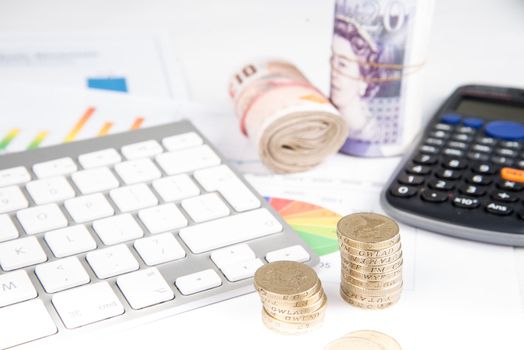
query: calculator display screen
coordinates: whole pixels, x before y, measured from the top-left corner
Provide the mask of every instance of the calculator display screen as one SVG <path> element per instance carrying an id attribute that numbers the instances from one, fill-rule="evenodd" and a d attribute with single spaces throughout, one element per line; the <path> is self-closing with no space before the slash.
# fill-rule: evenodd
<path id="1" fill-rule="evenodd" d="M 524 122 L 524 105 L 520 105 L 506 104 L 502 102 L 497 102 L 468 98 L 467 98 L 461 100 L 457 106 L 456 111 L 461 114 L 467 116 L 471 116 L 484 117 L 490 119 L 498 119 L 519 122 Z"/>

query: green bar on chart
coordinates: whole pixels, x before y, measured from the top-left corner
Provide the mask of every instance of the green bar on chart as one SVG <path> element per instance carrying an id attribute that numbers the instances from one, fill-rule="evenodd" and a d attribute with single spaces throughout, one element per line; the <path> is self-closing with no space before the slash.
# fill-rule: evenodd
<path id="1" fill-rule="evenodd" d="M 20 131 L 19 127 L 14 129 L 10 130 L 6 136 L 0 141 L 0 151 L 6 150 L 9 145 L 18 134 Z"/>

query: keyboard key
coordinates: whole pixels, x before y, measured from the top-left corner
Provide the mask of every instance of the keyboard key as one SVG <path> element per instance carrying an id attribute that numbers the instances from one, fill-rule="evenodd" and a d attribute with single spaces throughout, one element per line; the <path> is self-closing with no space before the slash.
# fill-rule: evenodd
<path id="1" fill-rule="evenodd" d="M 461 133 L 457 133 L 459 134 L 455 134 L 450 137 L 454 140 L 462 142 L 469 142 L 473 139 L 472 138 L 470 135 Z"/>
<path id="2" fill-rule="evenodd" d="M 479 129 L 483 126 L 484 122 L 482 119 L 478 118 L 465 118 L 463 123 L 464 125 L 475 129 Z"/>
<path id="3" fill-rule="evenodd" d="M 101 240 L 106 245 L 112 245 L 143 237 L 144 233 L 142 229 L 130 214 L 122 214 L 99 220 L 93 222 L 93 228 Z"/>
<path id="4" fill-rule="evenodd" d="M 135 249 L 147 265 L 152 266 L 184 258 L 187 254 L 180 244 L 171 233 L 165 233 L 136 240 L 134 244 Z"/>
<path id="5" fill-rule="evenodd" d="M 40 178 L 57 177 L 55 176 L 67 175 L 77 171 L 77 166 L 75 162 L 69 157 L 62 158 L 40 163 L 33 164 L 33 170 L 37 177 Z"/>
<path id="6" fill-rule="evenodd" d="M 95 249 L 96 249 L 97 244 L 84 225 L 76 225 L 45 233 L 44 239 L 54 255 L 59 258 L 74 255 Z"/>
<path id="7" fill-rule="evenodd" d="M 0 244 L 0 265 L 4 271 L 9 271 L 37 264 L 46 261 L 47 257 L 36 237 L 26 237 L 9 241 Z"/>
<path id="8" fill-rule="evenodd" d="M 181 173 L 188 172 L 221 164 L 221 160 L 208 145 L 200 146 L 161 154 L 156 156 L 156 161 L 165 172 L 169 175 L 175 175 Z"/>
<path id="9" fill-rule="evenodd" d="M 140 219 L 151 233 L 158 233 L 165 232 L 181 228 L 187 226 L 188 222 L 186 218 L 176 206 L 174 203 L 169 203 L 153 207 L 139 211 L 138 216 Z"/>
<path id="10" fill-rule="evenodd" d="M 114 210 L 102 193 L 96 193 L 95 194 L 87 195 L 71 199 L 64 202 L 65 207 L 75 222 L 82 223 L 110 216 L 114 214 Z"/>
<path id="11" fill-rule="evenodd" d="M 517 192 L 522 190 L 523 189 L 523 185 L 520 184 L 513 181 L 504 180 L 506 181 L 501 181 L 497 183 L 497 187 L 504 190 L 514 191 Z"/>
<path id="12" fill-rule="evenodd" d="M 73 174 L 71 177 L 73 181 L 82 194 L 91 194 L 97 192 L 101 192 L 110 190 L 119 187 L 119 182 L 117 179 L 109 169 L 105 167 L 99 167 L 99 168 L 80 171 Z"/>
<path id="13" fill-rule="evenodd" d="M 468 163 L 464 160 L 463 159 L 459 159 L 451 158 L 453 159 L 448 159 L 446 160 L 442 163 L 445 168 L 450 169 L 462 170 L 466 168 L 467 168 Z"/>
<path id="14" fill-rule="evenodd" d="M 512 166 L 514 162 L 514 160 L 510 158 L 501 156 L 495 156 L 491 158 L 491 161 L 496 164 L 504 166 Z"/>
<path id="15" fill-rule="evenodd" d="M 21 184 L 27 182 L 31 180 L 31 176 L 24 166 L 17 167 L 0 170 L 0 187 L 4 187 L 8 186 Z"/>
<path id="16" fill-rule="evenodd" d="M 405 175 L 401 175 L 397 180 L 400 184 L 408 185 L 412 185 L 414 186 L 422 184 L 424 181 L 424 177 L 420 176 L 412 175 L 403 174 Z"/>
<path id="17" fill-rule="evenodd" d="M 109 166 L 121 162 L 122 159 L 120 155 L 116 150 L 112 148 L 102 150 L 88 153 L 80 155 L 78 159 L 80 163 L 84 169 L 88 169 L 105 166 Z"/>
<path id="18" fill-rule="evenodd" d="M 417 192 L 417 190 L 415 187 L 407 186 L 400 186 L 396 185 L 392 187 L 391 191 L 390 191 L 393 196 L 406 198 L 414 196 Z"/>
<path id="19" fill-rule="evenodd" d="M 405 170 L 410 174 L 417 175 L 426 175 L 430 173 L 431 172 L 431 168 L 427 166 L 419 165 L 414 165 L 409 167 Z"/>
<path id="20" fill-rule="evenodd" d="M 504 148 L 500 148 L 495 151 L 496 155 L 497 154 L 504 157 L 515 157 L 517 156 L 517 152 L 515 150 L 511 149 Z"/>
<path id="21" fill-rule="evenodd" d="M 510 192 L 497 190 L 497 191 L 492 192 L 491 197 L 495 200 L 500 202 L 511 203 L 517 202 L 519 198 Z"/>
<path id="22" fill-rule="evenodd" d="M 522 183 L 524 183 L 524 170 L 515 169 L 513 168 L 508 168 L 506 167 L 501 169 L 500 173 L 500 177 L 505 180 L 517 182 Z"/>
<path id="23" fill-rule="evenodd" d="M 490 175 L 491 175 L 495 174 L 496 170 L 496 167 L 491 163 L 478 163 L 472 167 L 472 168 L 475 173 Z"/>
<path id="24" fill-rule="evenodd" d="M 193 294 L 214 288 L 220 286 L 222 283 L 222 281 L 218 274 L 212 269 L 208 269 L 199 272 L 183 276 L 176 279 L 175 283 L 177 287 L 183 295 L 188 295 Z"/>
<path id="25" fill-rule="evenodd" d="M 182 207 L 190 216 L 197 223 L 214 219 L 226 216 L 230 214 L 230 210 L 224 203 L 216 193 L 210 193 L 195 197 L 186 199 L 181 202 Z"/>
<path id="26" fill-rule="evenodd" d="M 453 204 L 455 207 L 467 209 L 473 209 L 479 207 L 480 203 L 478 199 L 460 196 L 455 196 L 453 199 Z"/>
<path id="27" fill-rule="evenodd" d="M 486 211 L 493 214 L 497 215 L 504 216 L 510 215 L 513 211 L 513 209 L 507 205 L 494 202 L 491 202 L 486 205 Z"/>
<path id="28" fill-rule="evenodd" d="M 519 149 L 521 148 L 521 144 L 517 141 L 503 141 L 498 145 L 504 148 L 515 149 Z"/>
<path id="29" fill-rule="evenodd" d="M 463 174 L 459 171 L 448 169 L 439 169 L 441 170 L 437 171 L 436 176 L 441 179 L 448 180 L 455 180 L 459 179 L 462 175 Z"/>
<path id="30" fill-rule="evenodd" d="M 143 184 L 134 185 L 123 187 L 116 189 L 110 191 L 110 196 L 113 201 L 122 212 L 127 212 L 141 209 L 157 205 L 158 203 L 158 199 L 152 192 L 147 185 Z"/>
<path id="31" fill-rule="evenodd" d="M 124 182 L 124 183 L 129 185 L 138 183 L 151 181 L 157 179 L 161 177 L 161 172 L 154 164 L 150 159 L 138 159 L 119 163 L 115 165 L 115 170 Z"/>
<path id="32" fill-rule="evenodd" d="M 429 181 L 428 186 L 433 189 L 443 191 L 449 191 L 453 190 L 455 186 L 454 183 L 443 180 L 434 179 L 434 180 Z"/>
<path id="33" fill-rule="evenodd" d="M 470 135 L 475 134 L 476 130 L 471 127 L 467 126 L 460 126 L 462 127 L 458 127 L 455 131 L 459 133 L 468 134 Z"/>
<path id="34" fill-rule="evenodd" d="M 490 185 L 488 184 L 492 183 L 492 178 L 488 176 L 478 174 L 476 175 L 471 175 L 466 178 L 466 180 L 468 183 L 480 185 Z"/>
<path id="35" fill-rule="evenodd" d="M 17 186 L 11 186 L 9 187 L 0 188 L 0 214 L 5 213 L 24 208 L 28 208 L 28 202 L 25 196 Z"/>
<path id="36" fill-rule="evenodd" d="M 454 128 L 451 125 L 439 123 L 433 127 L 435 130 L 450 131 Z"/>
<path id="37" fill-rule="evenodd" d="M 117 284 L 128 302 L 133 309 L 140 309 L 164 302 L 173 299 L 175 296 L 169 285 L 160 273 L 156 268 L 150 268 L 139 271 L 120 276 L 117 279 Z"/>
<path id="38" fill-rule="evenodd" d="M 179 235 L 193 253 L 200 253 L 211 250 L 257 238 L 283 231 L 282 226 L 274 216 L 266 208 L 262 208 L 251 211 L 219 219 L 181 229 Z"/>
<path id="39" fill-rule="evenodd" d="M 195 147 L 203 144 L 203 140 L 197 133 L 193 132 L 189 132 L 183 134 L 167 137 L 162 140 L 163 145 L 167 150 L 172 151 L 179 150 L 187 148 Z"/>
<path id="40" fill-rule="evenodd" d="M 424 201 L 436 203 L 441 203 L 447 201 L 448 197 L 447 193 L 429 190 L 425 190 L 421 192 L 421 197 Z"/>
<path id="41" fill-rule="evenodd" d="M 257 269 L 264 265 L 261 259 L 253 259 L 247 260 L 242 262 L 236 263 L 226 266 L 221 269 L 222 272 L 226 277 L 229 281 L 234 282 L 245 279 L 253 277 Z"/>
<path id="42" fill-rule="evenodd" d="M 100 282 L 98 283 L 80 287 L 65 291 L 55 294 L 52 298 L 52 302 L 56 310 L 60 316 L 66 328 L 71 329 L 120 315 L 124 313 L 124 309 L 118 298 L 113 291 L 107 282 Z"/>
<path id="43" fill-rule="evenodd" d="M 221 166 L 195 171 L 194 176 L 207 192 L 218 191 L 235 210 L 239 212 L 245 211 L 257 208 L 261 205 L 260 201 L 237 176 L 229 167 L 223 165 Z"/>
<path id="44" fill-rule="evenodd" d="M 0 309 L 0 323 L 2 326 L 2 335 L 0 338 L 0 348 L 4 349 L 41 338 L 55 334 L 57 330 L 56 326 L 41 300 L 36 299 L 5 307 Z"/>
<path id="45" fill-rule="evenodd" d="M 460 157 L 464 156 L 464 152 L 461 150 L 449 148 L 445 148 L 443 151 L 443 154 L 447 156 Z"/>
<path id="46" fill-rule="evenodd" d="M 140 269 L 139 268 L 139 264 L 126 245 L 122 244 L 114 246 L 89 252 L 86 256 L 87 261 L 99 279 L 104 279 Z"/>
<path id="47" fill-rule="evenodd" d="M 37 205 L 52 203 L 54 203 L 75 197 L 75 192 L 67 180 L 63 176 L 59 177 L 55 177 L 37 180 L 27 183 L 26 188 L 32 198 Z"/>
<path id="48" fill-rule="evenodd" d="M 488 137 L 480 137 L 476 139 L 476 143 L 477 141 L 478 143 L 490 146 L 494 146 L 496 144 L 496 140 L 494 138 Z"/>
<path id="49" fill-rule="evenodd" d="M 37 297 L 37 293 L 26 271 L 22 270 L 1 274 L 0 277 L 0 308 L 5 306 L 32 299 Z"/>
<path id="50" fill-rule="evenodd" d="M 465 150 L 469 147 L 468 146 L 466 143 L 457 141 L 450 141 L 447 146 L 450 148 L 452 148 L 461 150 Z"/>
<path id="51" fill-rule="evenodd" d="M 447 132 L 442 130 L 438 130 L 430 133 L 429 135 L 434 138 L 440 138 L 445 139 L 449 138 L 450 135 L 449 132 Z"/>
<path id="52" fill-rule="evenodd" d="M 4 215 L 0 215 L 0 242 L 1 242 L 13 239 L 18 237 L 19 235 L 18 229 L 16 227 L 13 223 L 9 216 L 6 214 L 2 214 Z"/>
<path id="53" fill-rule="evenodd" d="M 132 160 L 154 156 L 163 152 L 163 148 L 157 141 L 153 140 L 147 140 L 149 141 L 144 141 L 132 144 L 127 145 L 122 147 L 121 151 L 125 158 L 129 160 Z"/>
<path id="54" fill-rule="evenodd" d="M 443 145 L 444 143 L 445 142 L 441 139 L 437 138 L 428 138 L 425 140 L 425 144 L 430 145 L 436 146 L 438 147 Z"/>
<path id="55" fill-rule="evenodd" d="M 436 154 L 440 151 L 439 150 L 437 147 L 428 145 L 422 145 L 419 149 L 421 153 L 428 154 Z"/>
<path id="56" fill-rule="evenodd" d="M 444 115 L 443 115 L 441 119 L 441 123 L 451 125 L 457 125 L 461 123 L 462 121 L 462 119 L 460 115 L 452 113 L 448 113 Z"/>
<path id="57" fill-rule="evenodd" d="M 265 258 L 268 262 L 281 261 L 288 261 L 305 262 L 310 260 L 310 255 L 302 246 L 298 245 L 292 246 L 273 251 L 267 253 Z"/>
<path id="58" fill-rule="evenodd" d="M 489 155 L 487 154 L 476 152 L 470 152 L 467 154 L 467 158 L 471 160 L 475 160 L 482 161 L 484 162 L 489 160 Z"/>
<path id="59" fill-rule="evenodd" d="M 254 252 L 247 244 L 243 243 L 214 251 L 210 254 L 211 259 L 217 267 L 221 269 L 229 265 L 238 263 L 249 260 L 253 260 L 257 257 Z"/>
<path id="60" fill-rule="evenodd" d="M 425 154 L 420 154 L 413 158 L 413 162 L 417 164 L 424 165 L 433 165 L 437 163 L 438 161 L 438 157 L 436 156 Z"/>
<path id="61" fill-rule="evenodd" d="M 17 212 L 17 218 L 20 223 L 27 234 L 30 235 L 65 227 L 68 225 L 68 221 L 60 209 L 57 204 L 46 204 L 48 205 L 43 205 L 21 210 Z"/>
<path id="62" fill-rule="evenodd" d="M 485 195 L 486 191 L 487 190 L 483 187 L 473 185 L 463 184 L 459 189 L 460 193 L 468 195 L 478 197 Z"/>
<path id="63" fill-rule="evenodd" d="M 183 175 L 170 176 L 166 177 L 153 181 L 152 185 L 156 192 L 159 194 L 163 201 L 168 202 L 175 201 L 186 198 L 199 195 L 200 194 L 200 190 L 191 179 L 187 174 L 181 174 Z"/>
<path id="64" fill-rule="evenodd" d="M 47 293 L 54 293 L 89 283 L 90 282 L 90 278 L 85 269 L 79 261 L 77 257 L 68 257 L 70 258 L 61 259 L 35 266 L 35 273 L 42 284 Z"/>

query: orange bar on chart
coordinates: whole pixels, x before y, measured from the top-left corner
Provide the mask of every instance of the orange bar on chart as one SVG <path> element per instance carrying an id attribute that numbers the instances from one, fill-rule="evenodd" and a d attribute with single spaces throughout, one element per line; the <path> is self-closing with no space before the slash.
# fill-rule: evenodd
<path id="1" fill-rule="evenodd" d="M 104 124 L 98 133 L 97 136 L 104 136 L 108 134 L 113 125 L 113 123 L 111 122 L 105 122 Z"/>
<path id="2" fill-rule="evenodd" d="M 134 121 L 131 127 L 131 130 L 139 129 L 142 125 L 144 121 L 144 118 L 142 117 L 137 117 Z"/>
<path id="3" fill-rule="evenodd" d="M 69 142 L 74 141 L 78 134 L 92 116 L 95 111 L 95 107 L 89 107 L 71 130 L 64 140 L 64 142 Z"/>

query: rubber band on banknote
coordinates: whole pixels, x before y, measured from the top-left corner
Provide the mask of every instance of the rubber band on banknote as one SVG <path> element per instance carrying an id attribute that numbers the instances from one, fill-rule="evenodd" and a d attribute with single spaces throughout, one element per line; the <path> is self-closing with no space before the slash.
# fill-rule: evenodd
<path id="1" fill-rule="evenodd" d="M 248 103 L 240 119 L 240 127 L 241 131 L 245 136 L 249 136 L 247 130 L 246 125 L 246 121 L 248 113 L 257 101 L 268 93 L 276 89 L 291 87 L 304 87 L 312 90 L 316 92 L 322 96 L 324 96 L 318 89 L 308 83 L 292 82 L 287 83 L 274 83 L 271 88 L 259 94 Z M 326 103 L 330 102 L 326 97 Z"/>

